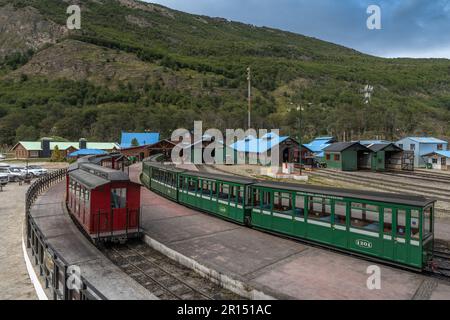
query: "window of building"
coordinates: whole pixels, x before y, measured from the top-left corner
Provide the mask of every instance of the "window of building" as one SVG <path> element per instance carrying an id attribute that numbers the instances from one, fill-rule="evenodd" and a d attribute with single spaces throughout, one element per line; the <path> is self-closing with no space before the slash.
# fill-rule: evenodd
<path id="1" fill-rule="evenodd" d="M 296 216 L 303 217 L 304 217 L 305 201 L 305 197 L 301 195 L 296 195 L 295 200 L 295 208 L 294 212 Z"/>
<path id="2" fill-rule="evenodd" d="M 414 151 L 416 146 L 414 145 L 416 144 L 410 144 L 410 150 Z"/>
<path id="3" fill-rule="evenodd" d="M 126 208 L 126 188 L 114 188 L 112 189 L 111 190 L 111 206 L 113 209 L 117 209 Z"/>
<path id="4" fill-rule="evenodd" d="M 39 156 L 39 151 L 30 151 L 30 157 L 34 158 L 38 158 Z"/>
<path id="5" fill-rule="evenodd" d="M 309 197 L 309 202 L 308 219 L 320 220 L 322 221 L 331 222 L 331 200 L 320 197 Z"/>
<path id="6" fill-rule="evenodd" d="M 335 217 L 334 221 L 335 225 L 346 225 L 346 214 L 347 204 L 346 202 L 336 201 L 335 204 Z"/>
<path id="7" fill-rule="evenodd" d="M 334 154 L 334 161 L 340 161 L 340 154 Z"/>
<path id="8" fill-rule="evenodd" d="M 437 164 L 438 163 L 438 159 L 434 158 L 433 157 L 432 162 L 433 164 Z"/>
<path id="9" fill-rule="evenodd" d="M 399 236 L 404 237 L 406 233 L 406 211 L 404 210 L 397 210 L 397 236 Z"/>
<path id="10" fill-rule="evenodd" d="M 441 150 L 439 151 L 443 150 L 443 144 L 438 144 L 437 146 L 437 150 Z"/>
<path id="11" fill-rule="evenodd" d="M 402 150 L 404 146 L 403 144 L 399 144 L 399 146 Z"/>
<path id="12" fill-rule="evenodd" d="M 366 230 L 375 232 L 379 232 L 379 208 L 378 206 L 361 203 L 351 202 L 351 226 L 357 228 L 365 229 Z"/>
<path id="13" fill-rule="evenodd" d="M 328 152 L 326 155 L 326 160 L 330 160 L 331 158 L 331 156 Z"/>

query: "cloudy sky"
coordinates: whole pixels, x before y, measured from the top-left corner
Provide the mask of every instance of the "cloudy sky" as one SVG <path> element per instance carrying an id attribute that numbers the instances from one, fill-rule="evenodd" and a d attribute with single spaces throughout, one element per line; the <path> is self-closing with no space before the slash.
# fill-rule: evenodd
<path id="1" fill-rule="evenodd" d="M 450 0 L 149 0 L 178 10 L 192 13 L 225 18 L 261 26 L 268 26 L 302 34 L 344 45 L 369 54 L 386 57 L 441 57 L 450 58 Z M 368 30 L 366 23 L 369 16 L 366 11 L 369 5 L 378 5 L 381 9 L 381 30 Z"/>

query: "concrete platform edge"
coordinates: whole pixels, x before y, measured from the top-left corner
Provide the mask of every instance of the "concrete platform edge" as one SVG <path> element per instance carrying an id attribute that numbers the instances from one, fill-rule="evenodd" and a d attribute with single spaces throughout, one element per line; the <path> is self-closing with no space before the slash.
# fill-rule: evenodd
<path id="1" fill-rule="evenodd" d="M 192 259 L 168 247 L 147 235 L 144 236 L 144 241 L 147 245 L 188 268 L 193 270 L 202 276 L 243 297 L 253 300 L 274 300 L 277 299 L 244 283 L 203 265 Z"/>

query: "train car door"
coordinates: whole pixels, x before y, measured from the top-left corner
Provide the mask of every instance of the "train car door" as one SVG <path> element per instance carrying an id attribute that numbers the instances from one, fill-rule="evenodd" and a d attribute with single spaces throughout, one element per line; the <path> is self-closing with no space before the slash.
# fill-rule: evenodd
<path id="1" fill-rule="evenodd" d="M 349 220 L 348 218 L 349 212 L 347 202 L 343 201 L 333 200 L 333 222 L 332 226 L 333 238 L 333 243 L 338 247 L 344 248 L 348 248 L 348 224 Z"/>
<path id="2" fill-rule="evenodd" d="M 393 209 L 384 207 L 382 216 L 383 218 L 383 235 L 382 233 L 383 240 L 383 244 L 382 257 L 388 260 L 394 260 L 394 220 Z"/>
<path id="3" fill-rule="evenodd" d="M 410 227 L 408 224 L 409 210 L 403 209 L 395 209 L 394 234 L 393 244 L 394 246 L 394 260 L 400 263 L 406 263 L 408 259 L 408 252 Z"/>

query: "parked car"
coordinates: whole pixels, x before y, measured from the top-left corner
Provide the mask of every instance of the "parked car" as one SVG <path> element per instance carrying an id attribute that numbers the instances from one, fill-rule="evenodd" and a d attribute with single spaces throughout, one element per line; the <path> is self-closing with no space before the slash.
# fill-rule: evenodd
<path id="1" fill-rule="evenodd" d="M 1 161 L 6 159 L 6 155 L 0 153 L 0 161 Z"/>
<path id="2" fill-rule="evenodd" d="M 8 168 L 4 167 L 0 167 L 0 184 L 4 186 L 5 185 L 8 183 L 9 179 L 9 172 Z"/>
<path id="3" fill-rule="evenodd" d="M 31 176 L 36 177 L 41 176 L 47 174 L 48 170 L 41 167 L 42 166 L 33 165 L 29 165 L 26 169 Z"/>
<path id="4" fill-rule="evenodd" d="M 14 167 L 10 167 L 9 169 L 8 167 L 8 174 L 9 182 L 15 182 L 19 181 L 24 180 L 26 176 L 26 172 L 24 172 L 18 168 Z"/>

